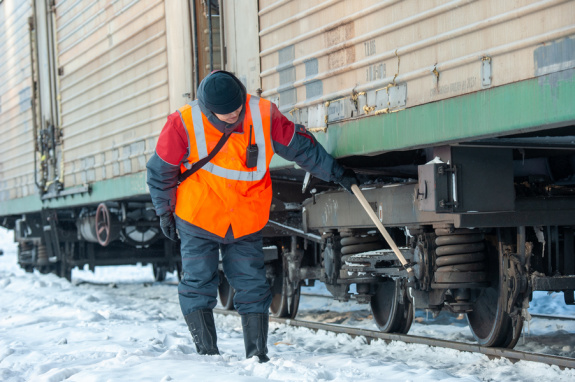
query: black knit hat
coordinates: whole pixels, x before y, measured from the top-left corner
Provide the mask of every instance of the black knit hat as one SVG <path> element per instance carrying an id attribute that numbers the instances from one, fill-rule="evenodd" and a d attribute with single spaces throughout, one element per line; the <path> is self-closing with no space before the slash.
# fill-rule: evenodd
<path id="1" fill-rule="evenodd" d="M 218 114 L 228 114 L 238 109 L 243 103 L 243 93 L 241 88 L 236 79 L 224 72 L 214 72 L 205 78 L 202 85 L 203 91 L 202 100 L 206 107 L 211 111 Z"/>

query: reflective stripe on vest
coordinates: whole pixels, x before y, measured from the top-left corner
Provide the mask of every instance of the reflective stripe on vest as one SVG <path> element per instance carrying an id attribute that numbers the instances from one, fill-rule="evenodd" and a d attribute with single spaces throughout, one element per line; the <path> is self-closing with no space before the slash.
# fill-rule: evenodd
<path id="1" fill-rule="evenodd" d="M 249 101 L 252 117 L 254 137 L 259 150 L 258 151 L 257 165 L 255 171 L 240 171 L 223 168 L 210 162 L 207 163 L 201 168 L 217 176 L 232 180 L 251 181 L 262 180 L 267 171 L 266 160 L 266 147 L 262 121 L 259 106 L 259 97 L 251 96 Z M 199 105 L 196 101 L 192 106 L 192 115 L 194 132 L 199 159 L 207 157 L 209 153 L 207 147 L 202 115 Z M 187 163 L 185 168 L 191 168 L 191 164 Z M 249 134 L 248 130 L 243 132 Z M 247 129 L 247 125 L 243 129 Z"/>

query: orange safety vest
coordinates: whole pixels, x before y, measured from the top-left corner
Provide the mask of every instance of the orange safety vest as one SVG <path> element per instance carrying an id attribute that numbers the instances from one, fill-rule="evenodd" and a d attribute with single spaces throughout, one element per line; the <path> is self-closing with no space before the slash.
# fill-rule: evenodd
<path id="1" fill-rule="evenodd" d="M 248 94 L 242 133 L 233 133 L 218 153 L 200 169 L 191 175 L 178 186 L 175 212 L 178 217 L 192 224 L 224 238 L 230 225 L 236 238 L 257 232 L 263 228 L 268 221 L 272 197 L 272 188 L 269 165 L 274 154 L 271 136 L 271 102 Z M 181 166 L 181 172 L 186 171 L 194 163 L 207 156 L 217 144 L 223 134 L 209 122 L 206 116 L 202 114 L 198 104 L 196 100 L 191 104 L 178 109 L 187 134 L 190 153 L 186 161 Z M 248 145 L 250 126 L 253 126 L 252 143 L 258 146 L 257 166 L 253 168 L 246 168 L 246 150 Z"/>

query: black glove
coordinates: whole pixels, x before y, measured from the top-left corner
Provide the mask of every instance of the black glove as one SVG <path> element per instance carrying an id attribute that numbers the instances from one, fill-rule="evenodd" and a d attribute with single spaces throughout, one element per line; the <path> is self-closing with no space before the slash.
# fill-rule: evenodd
<path id="1" fill-rule="evenodd" d="M 160 226 L 164 235 L 168 238 L 173 241 L 177 241 L 178 237 L 176 231 L 175 219 L 172 212 L 168 212 L 160 216 Z"/>
<path id="2" fill-rule="evenodd" d="M 358 185 L 359 181 L 357 177 L 355 172 L 351 169 L 345 169 L 341 177 L 337 180 L 337 184 L 338 183 L 349 192 L 353 194 L 351 187 L 353 184 Z"/>

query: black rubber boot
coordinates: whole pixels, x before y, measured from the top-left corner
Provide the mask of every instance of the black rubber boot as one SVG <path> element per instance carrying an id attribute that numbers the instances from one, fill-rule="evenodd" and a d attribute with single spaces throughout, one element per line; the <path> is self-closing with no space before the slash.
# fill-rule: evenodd
<path id="1" fill-rule="evenodd" d="M 246 358 L 250 358 L 254 356 L 258 357 L 260 363 L 264 363 L 270 360 L 267 355 L 268 350 L 267 347 L 267 343 L 269 320 L 269 315 L 260 313 L 251 313 L 249 314 L 241 315 L 246 353 Z"/>
<path id="2" fill-rule="evenodd" d="M 205 309 L 201 310 L 195 311 L 184 317 L 189 329 L 196 347 L 198 354 L 205 355 L 220 355 L 219 351 L 217 347 L 217 340 L 216 331 L 213 313 L 212 309 Z"/>

